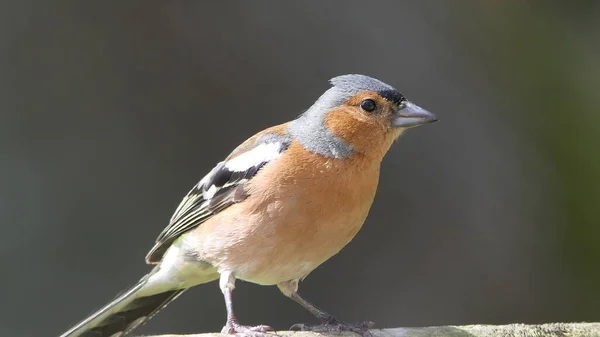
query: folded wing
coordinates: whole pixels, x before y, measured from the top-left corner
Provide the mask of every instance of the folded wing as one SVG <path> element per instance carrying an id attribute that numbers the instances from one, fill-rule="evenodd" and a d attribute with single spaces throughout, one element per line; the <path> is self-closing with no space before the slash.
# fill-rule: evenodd
<path id="1" fill-rule="evenodd" d="M 263 133 L 250 139 L 238 147 L 226 160 L 219 163 L 184 197 L 174 213 L 168 225 L 159 235 L 154 246 L 145 258 L 148 263 L 158 263 L 166 251 L 175 240 L 183 234 L 200 225 L 214 215 L 231 205 L 242 201 L 248 197 L 245 184 L 253 178 L 261 168 L 280 157 L 289 147 L 291 140 L 287 135 L 278 133 Z"/>

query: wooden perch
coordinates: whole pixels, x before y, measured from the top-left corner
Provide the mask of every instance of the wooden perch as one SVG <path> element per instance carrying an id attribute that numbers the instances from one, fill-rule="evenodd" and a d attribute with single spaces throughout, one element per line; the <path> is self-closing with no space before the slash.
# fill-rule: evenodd
<path id="1" fill-rule="evenodd" d="M 600 323 L 549 323 L 551 324 L 531 325 L 520 324 L 500 325 L 478 325 L 425 327 L 419 328 L 404 328 L 374 329 L 370 330 L 374 337 L 600 337 Z M 336 333 L 319 333 L 300 331 L 278 331 L 275 333 L 270 333 L 266 336 L 281 337 L 322 337 L 326 336 L 337 337 L 355 337 L 359 335 L 350 332 Z M 170 335 L 163 335 L 145 336 L 148 337 L 222 337 L 226 336 L 219 333 L 204 333 L 200 334 L 178 335 L 168 334 Z"/>

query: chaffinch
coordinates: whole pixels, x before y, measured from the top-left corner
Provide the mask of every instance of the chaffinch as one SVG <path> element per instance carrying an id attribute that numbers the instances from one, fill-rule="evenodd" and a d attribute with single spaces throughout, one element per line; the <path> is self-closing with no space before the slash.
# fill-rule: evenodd
<path id="1" fill-rule="evenodd" d="M 227 320 L 222 333 L 239 333 L 254 336 L 273 330 L 267 326 L 245 326 L 239 324 L 234 314 L 231 295 L 237 278 L 262 285 L 277 285 L 283 294 L 297 302 L 321 320 L 323 324 L 316 326 L 300 325 L 303 330 L 349 330 L 369 335 L 367 324 L 353 325 L 339 321 L 300 296 L 297 290 L 299 282 L 318 266 L 340 251 L 358 232 L 366 218 L 376 192 L 382 158 L 395 140 L 405 129 L 436 121 L 434 115 L 412 103 L 394 88 L 376 79 L 362 75 L 344 75 L 331 79 L 331 86 L 308 110 L 293 121 L 266 129 L 251 137 L 239 146 L 223 161 L 217 164 L 183 199 L 147 256 L 146 262 L 157 265 L 133 287 L 62 335 L 62 337 L 116 337 L 123 336 L 142 324 L 190 287 L 219 279 L 227 310 Z"/>

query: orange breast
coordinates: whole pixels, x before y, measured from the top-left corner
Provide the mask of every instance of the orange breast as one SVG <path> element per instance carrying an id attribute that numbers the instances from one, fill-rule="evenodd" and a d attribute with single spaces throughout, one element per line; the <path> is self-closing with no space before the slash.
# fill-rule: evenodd
<path id="1" fill-rule="evenodd" d="M 286 154 L 260 171 L 248 186 L 250 197 L 243 202 L 232 206 L 214 217 L 185 237 L 186 246 L 193 248 L 198 256 L 222 270 L 232 270 L 238 278 L 261 284 L 274 284 L 293 279 L 301 278 L 342 249 L 357 233 L 365 220 L 376 191 L 379 174 L 379 162 L 365 159 L 359 154 L 353 155 L 351 159 L 327 159 L 315 154 L 294 155 L 300 151 L 305 151 L 298 143 L 292 143 Z"/>

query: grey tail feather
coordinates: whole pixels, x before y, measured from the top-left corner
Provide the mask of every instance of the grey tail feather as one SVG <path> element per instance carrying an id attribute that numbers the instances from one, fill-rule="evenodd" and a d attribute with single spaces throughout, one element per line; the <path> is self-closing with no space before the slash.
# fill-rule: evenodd
<path id="1" fill-rule="evenodd" d="M 140 282 L 88 317 L 64 333 L 59 337 L 97 337 L 124 336 L 145 323 L 159 311 L 185 291 L 186 289 L 169 290 L 161 293 L 145 296 L 141 296 L 137 293 L 145 286 L 147 277 L 144 277 Z"/>

